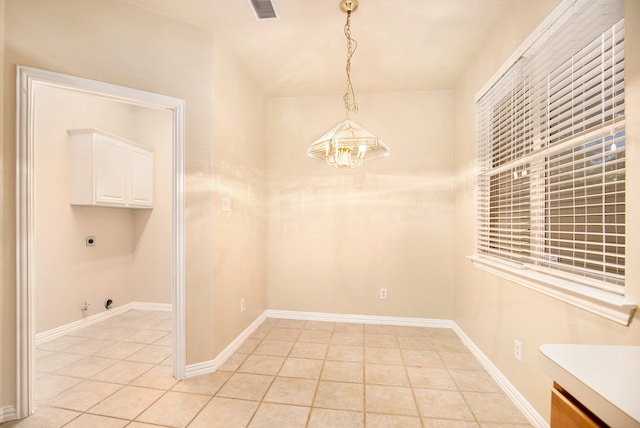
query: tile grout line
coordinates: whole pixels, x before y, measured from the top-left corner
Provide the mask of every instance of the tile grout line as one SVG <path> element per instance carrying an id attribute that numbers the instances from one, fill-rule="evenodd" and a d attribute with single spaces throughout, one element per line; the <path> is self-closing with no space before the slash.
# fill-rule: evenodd
<path id="1" fill-rule="evenodd" d="M 84 378 L 71 375 L 58 374 L 54 372 L 42 372 L 48 375 L 58 376 L 78 380 L 77 383 L 56 393 L 61 394 L 84 382 L 99 382 L 119 386 L 115 391 L 91 405 L 88 409 L 81 411 L 71 409 L 67 410 L 79 413 L 70 420 L 64 423 L 63 426 L 70 425 L 84 415 L 93 415 L 121 420 L 130 422 L 126 426 L 133 424 L 135 420 L 147 411 L 171 392 L 193 395 L 209 395 L 191 391 L 176 391 L 175 388 L 182 383 L 178 381 L 171 386 L 163 388 L 141 385 L 131 385 L 137 380 L 148 374 L 155 369 L 165 367 L 165 361 L 171 357 L 164 358 L 125 383 L 119 383 L 111 381 L 98 380 L 92 379 L 122 362 L 126 362 L 134 364 L 148 364 L 148 363 L 132 361 L 124 358 L 118 359 L 102 357 L 92 354 L 78 354 L 68 353 L 63 349 L 56 351 L 46 351 L 52 354 L 62 354 L 79 355 L 83 357 L 93 357 L 114 360 L 115 363 L 103 368 L 91 377 Z M 281 404 L 286 406 L 301 407 L 307 408 L 307 405 L 295 404 L 287 402 L 280 403 L 276 401 L 265 401 L 269 392 L 279 377 L 298 379 L 296 376 L 281 376 L 287 360 L 293 357 L 297 344 L 304 348 L 304 344 L 317 343 L 312 341 L 308 342 L 300 342 L 309 323 L 308 319 L 304 324 L 292 326 L 284 325 L 277 325 L 284 319 L 272 318 L 273 322 L 263 334 L 262 338 L 248 337 L 256 339 L 256 344 L 246 356 L 232 371 L 219 369 L 220 372 L 229 372 L 230 374 L 215 390 L 202 406 L 190 418 L 186 425 L 192 424 L 204 410 L 216 397 L 225 398 L 218 395 L 233 376 L 238 373 L 243 364 L 252 356 L 279 356 L 283 358 L 264 392 L 258 400 L 239 398 L 227 398 L 232 400 L 253 402 L 257 404 L 255 409 L 248 420 L 247 426 L 254 421 L 262 404 Z M 142 388 L 157 391 L 162 391 L 160 395 L 132 418 L 128 419 L 122 417 L 92 413 L 91 410 L 127 387 Z M 473 417 L 474 423 L 480 423 L 474 411 L 463 392 L 490 393 L 490 391 L 484 389 L 483 385 L 470 384 L 462 391 L 460 384 L 451 374 L 451 370 L 470 371 L 478 371 L 486 373 L 484 369 L 474 370 L 461 367 L 457 369 L 449 367 L 441 353 L 445 352 L 459 354 L 463 356 L 464 352 L 453 348 L 447 343 L 440 343 L 439 347 L 437 343 L 432 343 L 435 354 L 447 375 L 451 378 L 456 391 L 462 396 L 463 401 Z M 315 387 L 304 426 L 310 426 L 314 409 L 324 409 L 339 412 L 346 412 L 353 413 L 353 410 L 341 409 L 334 406 L 319 407 L 315 405 L 320 389 L 320 385 L 324 371 L 329 360 L 332 341 L 337 333 L 349 333 L 348 329 L 344 331 L 336 331 L 336 323 L 331 323 L 331 331 L 326 342 L 317 342 L 327 346 L 322 355 L 319 373 L 315 379 Z M 401 344 L 400 335 L 397 330 L 393 330 L 393 345 L 390 349 L 397 349 L 400 356 L 400 361 L 403 367 L 403 372 L 407 379 L 407 386 L 410 388 L 420 426 L 425 426 L 425 419 L 429 419 L 434 416 L 422 416 L 416 395 L 416 389 L 426 389 L 436 391 L 446 391 L 446 388 L 442 389 L 435 387 L 416 387 L 411 381 L 407 359 Z M 366 427 L 367 419 L 367 373 L 367 332 L 366 325 L 359 323 L 354 323 L 361 326 L 361 346 L 359 351 L 362 362 L 361 374 L 362 378 L 362 420 Z M 280 355 L 276 347 L 271 351 L 265 348 L 265 352 L 272 352 L 265 354 L 256 354 L 260 346 L 269 340 L 291 342 L 288 350 Z M 269 335 L 277 328 L 292 332 L 296 331 L 295 338 L 280 338 L 276 335 L 269 339 Z M 391 380 L 386 378 L 370 385 L 395 387 Z M 373 413 L 388 416 L 414 417 L 401 412 L 396 413 L 380 412 L 373 411 Z M 442 335 L 433 335 L 429 334 L 428 340 L 437 339 L 441 342 L 447 342 L 449 338 Z M 368 348 L 386 348 L 383 343 L 372 337 L 372 345 Z M 371 363 L 386 366 L 394 366 L 397 364 L 388 362 L 387 357 L 376 363 Z M 169 332 L 150 343 L 142 343 L 147 347 L 167 336 Z M 309 360 L 317 359 L 306 354 L 297 358 Z M 334 382 L 347 383 L 358 383 L 343 379 Z M 449 417 L 437 418 L 444 420 L 463 421 L 458 419 L 453 419 Z M 117 343 L 137 343 L 135 342 L 127 342 L 121 338 Z M 371 334 L 389 334 L 387 333 L 378 333 L 372 328 Z M 301 374 L 299 379 L 309 379 Z M 51 406 L 60 409 L 67 409 L 66 407 Z M 74 347 L 79 343 L 68 345 Z M 339 363 L 343 360 L 335 360 Z M 458 360 L 461 364 L 464 360 Z M 458 361 L 454 358 L 453 362 Z M 252 374 L 250 371 L 245 373 Z"/>
<path id="2" fill-rule="evenodd" d="M 365 330 L 366 328 L 364 324 L 362 327 L 362 375 L 363 375 L 362 379 L 363 385 L 362 384 L 363 392 L 363 423 L 366 428 L 367 422 L 367 415 L 366 384 L 366 367 L 367 363 L 366 358 L 366 335 Z"/>
<path id="3" fill-rule="evenodd" d="M 316 385 L 313 396 L 311 401 L 309 414 L 307 418 L 307 422 L 305 426 L 308 427 L 311 422 L 311 418 L 313 413 L 314 406 L 320 386 L 322 376 L 326 363 L 330 345 L 334 332 L 334 327 L 332 324 L 331 330 L 331 334 L 329 335 L 329 339 L 327 343 L 327 347 L 324 354 L 321 365 L 317 380 Z M 305 325 L 307 325 L 308 321 L 307 322 Z"/>
<path id="4" fill-rule="evenodd" d="M 65 426 L 80 418 L 84 415 L 92 415 L 133 422 L 133 421 L 167 393 L 171 389 L 166 390 L 146 387 L 146 389 L 158 390 L 165 391 L 157 399 L 144 409 L 132 419 L 118 417 L 111 415 L 103 415 L 96 413 L 92 413 L 89 411 L 128 386 L 140 387 L 139 386 L 130 384 L 156 367 L 162 367 L 166 358 L 162 359 L 147 370 L 126 383 L 127 384 L 92 379 L 96 376 L 103 372 L 112 368 L 120 362 L 128 362 L 132 363 L 149 364 L 144 362 L 127 360 L 127 358 L 139 351 L 135 351 L 130 354 L 119 359 L 98 356 L 94 353 L 84 354 L 65 352 L 65 348 L 55 351 L 47 351 L 53 354 L 60 354 L 81 355 L 81 359 L 88 357 L 115 361 L 108 366 L 103 368 L 96 373 L 89 377 L 82 377 L 54 372 L 43 372 L 52 375 L 76 379 L 80 379 L 81 381 L 59 392 L 61 394 L 85 382 L 93 382 L 104 383 L 119 386 L 113 392 L 94 403 L 88 408 L 82 411 L 65 407 L 49 404 L 45 407 L 55 408 L 77 412 L 76 416 L 62 425 Z M 153 330 L 146 327 L 139 327 L 139 331 L 116 340 L 112 339 L 101 339 L 104 340 L 114 342 L 114 344 L 135 343 L 125 340 L 142 331 Z M 146 348 L 172 332 L 165 329 L 156 329 L 153 331 L 167 331 L 167 334 L 161 336 L 150 343 L 137 343 L 145 345 L 141 350 Z M 74 347 L 79 345 L 82 341 L 91 340 L 91 337 L 73 335 L 69 334 L 70 337 L 79 338 L 79 342 L 71 345 L 68 347 Z M 112 345 L 107 344 L 95 352 Z M 72 363 L 58 369 L 61 370 L 73 364 Z"/>
<path id="5" fill-rule="evenodd" d="M 276 373 L 266 389 L 264 393 L 260 399 L 256 408 L 244 427 L 248 427 L 255 418 L 263 403 L 264 398 L 273 384 L 278 373 Z M 266 340 L 269 334 L 277 324 L 277 322 L 272 326 L 270 327 L 269 331 L 265 333 L 264 337 L 259 340 L 259 341 L 245 360 L 238 368 L 236 371 L 240 369 L 242 366 L 251 356 L 255 354 L 256 349 Z M 278 372 L 282 369 L 280 368 Z"/>
<path id="6" fill-rule="evenodd" d="M 405 375 L 406 375 L 409 388 L 410 388 L 415 407 L 417 414 L 418 419 L 420 423 L 420 426 L 424 428 L 424 424 L 423 419 L 420 408 L 418 404 L 418 401 L 415 394 L 415 389 L 412 382 L 410 377 L 406 360 L 398 337 L 397 330 L 395 334 L 396 339 L 402 360 Z"/>

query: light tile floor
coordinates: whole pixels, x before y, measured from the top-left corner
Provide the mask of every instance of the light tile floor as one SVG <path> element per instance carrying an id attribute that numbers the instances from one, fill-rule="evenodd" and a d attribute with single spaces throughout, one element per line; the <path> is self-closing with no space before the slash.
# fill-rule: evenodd
<path id="1" fill-rule="evenodd" d="M 37 346 L 36 415 L 21 421 L 6 423 L 1 427 L 141 427 L 160 426 L 183 427 L 378 427 L 501 428 L 530 426 L 528 422 L 451 330 L 445 329 L 274 319 L 267 319 L 216 372 L 177 382 L 171 375 L 171 321 L 169 312 L 130 311 L 116 317 Z"/>

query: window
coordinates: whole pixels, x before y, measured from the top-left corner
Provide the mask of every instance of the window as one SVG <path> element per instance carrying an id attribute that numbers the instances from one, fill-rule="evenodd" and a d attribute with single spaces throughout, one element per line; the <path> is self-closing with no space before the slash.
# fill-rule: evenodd
<path id="1" fill-rule="evenodd" d="M 588 289 L 624 296 L 625 260 L 625 188 L 624 5 L 622 0 L 576 0 L 566 7 L 539 37 L 523 50 L 522 54 L 477 101 L 477 205 L 476 256 L 516 270 L 531 272 L 552 282 L 558 279 Z"/>

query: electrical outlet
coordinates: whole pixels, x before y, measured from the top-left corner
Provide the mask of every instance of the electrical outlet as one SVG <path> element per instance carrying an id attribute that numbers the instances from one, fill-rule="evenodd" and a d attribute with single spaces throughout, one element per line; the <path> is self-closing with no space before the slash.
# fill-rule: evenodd
<path id="1" fill-rule="evenodd" d="M 246 308 L 245 302 L 245 298 L 241 298 L 240 303 L 240 312 L 244 312 Z"/>
<path id="2" fill-rule="evenodd" d="M 387 299 L 387 289 L 385 288 L 380 288 L 379 295 L 380 299 Z"/>
<path id="3" fill-rule="evenodd" d="M 514 342 L 514 356 L 517 360 L 522 361 L 522 342 L 517 339 L 515 339 Z"/>
<path id="4" fill-rule="evenodd" d="M 231 200 L 229 197 L 225 196 L 222 199 L 222 211 L 227 212 L 231 211 Z"/>

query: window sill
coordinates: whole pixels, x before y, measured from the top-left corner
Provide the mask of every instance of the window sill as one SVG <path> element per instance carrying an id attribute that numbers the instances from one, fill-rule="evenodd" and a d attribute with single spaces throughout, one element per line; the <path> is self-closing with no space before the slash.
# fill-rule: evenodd
<path id="1" fill-rule="evenodd" d="M 478 256 L 470 256 L 473 266 L 482 270 L 496 275 L 541 293 L 626 326 L 629 325 L 637 308 L 637 304 L 621 296 L 580 285 L 562 279 L 549 276 L 523 268 L 519 268 L 511 266 Z"/>

